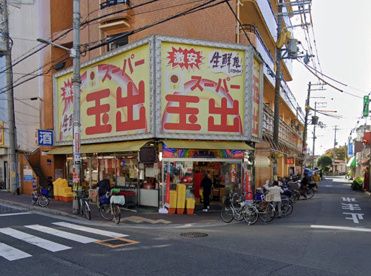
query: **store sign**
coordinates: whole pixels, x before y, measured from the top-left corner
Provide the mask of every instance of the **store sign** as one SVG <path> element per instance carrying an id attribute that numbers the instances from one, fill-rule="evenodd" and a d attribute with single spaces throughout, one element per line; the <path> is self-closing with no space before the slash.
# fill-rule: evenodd
<path id="1" fill-rule="evenodd" d="M 253 61 L 252 82 L 252 95 L 253 93 L 252 102 L 252 109 L 253 113 L 251 118 L 252 120 L 251 138 L 255 139 L 260 140 L 262 135 L 262 126 L 263 98 L 263 74 L 262 63 L 258 59 L 254 57 Z"/>
<path id="2" fill-rule="evenodd" d="M 5 144 L 4 137 L 4 122 L 2 121 L 0 121 L 0 146 L 3 146 Z"/>
<path id="3" fill-rule="evenodd" d="M 161 71 L 161 77 L 158 83 L 156 100 L 159 100 L 160 112 L 157 121 L 159 122 L 158 129 L 159 136 L 174 138 L 186 137 L 191 138 L 244 137 L 247 133 L 246 109 L 245 104 L 247 100 L 245 91 L 246 63 L 246 48 L 221 47 L 209 46 L 205 43 L 199 44 L 188 40 L 182 43 L 174 39 L 165 38 L 159 43 L 161 60 L 160 67 L 156 71 Z"/>
<path id="4" fill-rule="evenodd" d="M 37 130 L 37 141 L 39 146 L 53 146 L 53 131 L 51 130 L 39 130 L 41 129 Z"/>
<path id="5" fill-rule="evenodd" d="M 150 56 L 151 40 L 147 40 L 134 44 L 122 50 L 111 52 L 107 55 L 92 61 L 81 67 L 81 87 L 80 104 L 81 120 L 81 141 L 118 140 L 124 140 L 130 138 L 147 138 L 151 132 L 150 107 L 150 79 L 151 73 Z M 55 102 L 55 141 L 59 143 L 72 141 L 73 113 L 73 96 L 72 73 L 70 69 L 69 72 L 57 75 L 54 80 Z"/>
<path id="6" fill-rule="evenodd" d="M 295 162 L 294 158 L 291 157 L 286 159 L 286 164 L 289 165 L 294 165 L 295 163 Z"/>

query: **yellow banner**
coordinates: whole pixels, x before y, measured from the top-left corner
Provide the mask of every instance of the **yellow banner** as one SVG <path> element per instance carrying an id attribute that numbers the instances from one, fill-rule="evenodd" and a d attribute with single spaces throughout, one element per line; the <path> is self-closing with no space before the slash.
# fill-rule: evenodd
<path id="1" fill-rule="evenodd" d="M 5 143 L 4 138 L 4 122 L 2 121 L 0 121 L 0 146 L 4 146 Z"/>
<path id="2" fill-rule="evenodd" d="M 243 50 L 183 44 L 172 42 L 161 42 L 161 122 L 160 131 L 163 135 L 170 134 L 223 135 L 244 135 L 245 89 L 245 51 Z"/>
<path id="3" fill-rule="evenodd" d="M 93 139 L 118 137 L 147 134 L 151 132 L 150 125 L 150 46 L 148 43 L 96 62 L 81 68 L 81 93 L 80 98 L 81 120 L 81 139 L 86 141 Z M 55 130 L 56 142 L 72 141 L 73 113 L 73 95 L 72 72 L 64 75 L 56 77 L 56 107 Z"/>

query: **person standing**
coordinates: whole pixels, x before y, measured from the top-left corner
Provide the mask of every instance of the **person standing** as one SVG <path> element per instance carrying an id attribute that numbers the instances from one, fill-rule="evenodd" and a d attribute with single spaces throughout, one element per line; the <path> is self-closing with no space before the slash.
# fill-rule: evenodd
<path id="1" fill-rule="evenodd" d="M 212 181 L 209 174 L 210 173 L 206 173 L 204 177 L 201 182 L 201 186 L 203 189 L 203 210 L 204 212 L 208 212 L 209 206 L 209 202 L 212 185 Z"/>
<path id="2" fill-rule="evenodd" d="M 273 202 L 275 208 L 278 212 L 278 217 L 280 217 L 282 216 L 281 203 L 281 193 L 283 193 L 283 191 L 281 187 L 279 186 L 279 182 L 274 180 L 272 188 L 271 186 L 270 188 L 267 184 L 263 187 L 267 190 L 268 190 L 268 193 L 266 197 L 267 201 L 269 201 Z"/>

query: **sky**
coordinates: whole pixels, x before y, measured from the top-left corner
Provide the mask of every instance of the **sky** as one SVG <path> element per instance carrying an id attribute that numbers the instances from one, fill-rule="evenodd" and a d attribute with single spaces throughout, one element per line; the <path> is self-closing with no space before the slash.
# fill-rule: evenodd
<path id="1" fill-rule="evenodd" d="M 338 146 L 347 143 L 351 130 L 360 124 L 364 124 L 366 119 L 361 119 L 363 104 L 363 96 L 371 92 L 371 0 L 312 0 L 312 10 L 313 28 L 318 52 L 317 56 L 313 43 L 313 50 L 321 65 L 322 73 L 348 86 L 345 86 L 325 78 L 330 83 L 344 91 L 343 93 L 325 85 L 325 91 L 312 91 L 311 97 L 327 97 L 325 98 L 312 98 L 309 105 L 313 108 L 315 102 L 326 102 L 323 104 L 319 103 L 316 109 L 321 110 L 338 111 L 328 113 L 342 118 L 334 118 L 319 114 L 319 120 L 325 124 L 325 128 L 316 127 L 316 135 L 315 154 L 322 154 L 326 150 L 334 147 L 335 125 L 338 129 L 336 136 Z M 318 79 L 314 76 L 299 62 L 293 60 L 293 81 L 288 83 L 300 106 L 304 107 L 309 82 L 318 83 Z M 294 36 L 302 42 L 303 47 L 307 49 L 307 43 L 304 36 L 303 28 L 297 27 L 294 31 Z M 313 125 L 308 127 L 308 146 L 312 152 Z M 312 29 L 308 30 L 313 41 Z M 295 25 L 297 19 L 292 19 Z"/>

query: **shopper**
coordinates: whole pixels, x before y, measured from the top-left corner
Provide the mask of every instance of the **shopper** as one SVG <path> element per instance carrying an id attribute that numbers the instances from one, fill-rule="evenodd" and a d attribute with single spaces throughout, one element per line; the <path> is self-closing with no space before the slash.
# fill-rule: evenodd
<path id="1" fill-rule="evenodd" d="M 266 184 L 264 187 L 268 192 L 266 199 L 268 201 L 273 202 L 275 208 L 278 212 L 278 217 L 280 217 L 282 216 L 281 203 L 281 193 L 283 193 L 283 191 L 281 187 L 279 185 L 278 181 L 274 181 L 272 187 L 270 187 Z"/>
<path id="2" fill-rule="evenodd" d="M 209 207 L 210 209 L 209 202 L 211 191 L 212 185 L 212 181 L 209 173 L 205 173 L 205 175 L 201 182 L 201 186 L 203 189 L 203 210 L 204 212 L 208 212 Z"/>

